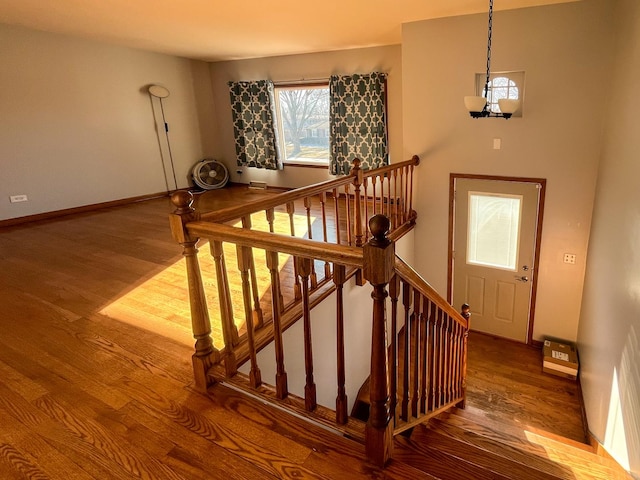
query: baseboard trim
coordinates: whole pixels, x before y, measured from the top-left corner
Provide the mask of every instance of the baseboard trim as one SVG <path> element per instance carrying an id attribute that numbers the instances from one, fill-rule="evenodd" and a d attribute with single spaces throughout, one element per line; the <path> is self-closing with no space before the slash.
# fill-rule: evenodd
<path id="1" fill-rule="evenodd" d="M 589 444 L 593 446 L 593 442 L 592 441 L 593 437 L 589 429 L 586 408 L 584 400 L 584 394 L 581 385 L 581 376 L 579 371 L 576 379 L 578 387 L 578 392 L 580 403 L 580 407 L 585 443 Z M 579 353 L 578 355 L 578 363 L 579 361 Z"/>
<path id="2" fill-rule="evenodd" d="M 2 220 L 0 220 L 0 228 L 20 225 L 33 222 L 47 220 L 69 215 L 89 212 L 101 209 L 129 204 L 156 198 L 165 197 L 170 195 L 166 192 L 155 193 L 105 202 L 87 205 L 65 209 L 14 218 Z"/>
<path id="3" fill-rule="evenodd" d="M 536 348 L 541 349 L 543 348 L 544 343 L 543 341 L 535 340 L 532 339 L 530 343 L 530 345 Z"/>

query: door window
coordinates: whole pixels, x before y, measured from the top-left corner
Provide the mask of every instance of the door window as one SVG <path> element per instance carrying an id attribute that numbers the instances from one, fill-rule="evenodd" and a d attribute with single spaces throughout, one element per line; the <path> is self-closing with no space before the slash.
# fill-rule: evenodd
<path id="1" fill-rule="evenodd" d="M 517 271 L 517 261 L 520 227 L 522 196 L 490 193 L 469 192 L 467 263 L 508 270 Z"/>

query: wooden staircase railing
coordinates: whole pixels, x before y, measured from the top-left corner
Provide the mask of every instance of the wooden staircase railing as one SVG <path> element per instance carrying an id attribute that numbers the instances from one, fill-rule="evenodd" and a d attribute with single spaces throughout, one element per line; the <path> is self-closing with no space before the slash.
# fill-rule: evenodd
<path id="1" fill-rule="evenodd" d="M 414 226 L 417 214 L 412 210 L 413 170 L 419 161 L 415 156 L 410 160 L 367 172 L 361 170 L 357 159 L 349 176 L 284 193 L 258 202 L 208 213 L 196 212 L 192 205 L 194 196 L 184 190 L 174 193 L 171 199 L 177 209 L 169 216 L 173 236 L 182 247 L 186 262 L 195 349 L 192 359 L 196 386 L 204 391 L 216 381 L 224 381 L 249 390 L 272 401 L 279 401 L 292 409 L 340 429 L 349 436 L 365 441 L 368 459 L 382 466 L 391 455 L 393 435 L 451 404 L 464 404 L 464 369 L 468 323 L 414 272 L 395 258 L 394 242 Z M 345 355 L 343 286 L 350 276 L 360 271 L 373 287 L 371 371 L 371 413 L 366 427 L 348 416 L 345 389 Z M 337 394 L 335 412 L 316 404 L 310 310 L 335 291 L 337 300 Z M 305 379 L 304 400 L 289 393 L 283 346 L 283 332 L 302 317 L 303 321 Z M 393 353 L 388 359 L 386 310 L 387 286 L 391 292 L 393 332 L 399 325 L 397 311 L 399 292 L 403 292 L 406 344 L 415 346 L 405 350 L 414 361 L 400 362 Z M 275 388 L 263 383 L 257 352 L 272 341 L 275 349 Z M 208 239 L 215 269 L 215 281 L 204 281 L 197 254 L 199 239 Z M 208 300 L 217 301 L 222 345 L 214 344 Z M 407 408 L 399 415 L 391 414 L 398 402 Z M 434 360 L 422 360 L 421 352 L 432 352 Z M 248 375 L 241 374 L 238 368 L 248 362 Z M 237 259 L 237 268 L 230 267 L 229 257 Z M 394 334 L 391 346 L 392 353 L 396 342 Z M 368 229 L 364 223 L 372 215 Z"/>
<path id="2" fill-rule="evenodd" d="M 349 275 L 361 268 L 361 248 L 355 252 L 345 247 L 361 247 L 368 238 L 368 231 L 364 226 L 368 215 L 382 213 L 391 217 L 393 227 L 389 235 L 398 239 L 414 226 L 416 214 L 412 209 L 413 171 L 419 163 L 418 156 L 409 160 L 371 171 L 362 171 L 359 160 L 355 159 L 350 175 L 326 182 L 294 190 L 255 202 L 207 213 L 197 212 L 193 207 L 193 195 L 185 190 L 176 192 L 171 196 L 176 209 L 170 216 L 170 225 L 175 240 L 181 245 L 186 259 L 193 332 L 196 343 L 193 364 L 197 388 L 205 390 L 213 380 L 206 375 L 213 365 L 224 364 L 226 377 L 234 376 L 238 366 L 254 355 L 247 350 L 247 343 L 251 343 L 249 350 L 259 350 L 271 334 L 278 336 L 294 321 L 303 316 L 289 315 L 302 308 L 302 286 L 297 257 L 311 259 L 309 276 L 309 293 L 324 298 L 334 289 L 332 264 L 350 267 Z M 196 248 L 200 238 L 208 240 L 215 267 L 216 301 L 219 306 L 215 314 L 220 316 L 223 345 L 213 344 L 209 308 Z M 269 272 L 268 279 L 258 279 L 256 249 L 263 249 L 265 265 L 262 270 Z M 285 397 L 286 374 L 280 372 L 281 397 Z M 236 257 L 238 267 L 232 280 L 233 269 L 227 265 L 230 257 Z M 359 254 L 357 265 L 350 264 L 347 257 Z M 254 370 L 252 383 L 258 385 L 258 370 Z M 242 291 L 241 299 L 233 298 L 233 290 Z M 244 311 L 244 316 L 236 318 L 236 311 Z M 293 256 L 282 263 L 283 255 Z M 259 334 L 264 327 L 269 335 Z"/>
<path id="3" fill-rule="evenodd" d="M 364 247 L 364 276 L 373 286 L 373 309 L 371 374 L 369 380 L 370 407 L 366 431 L 366 456 L 374 463 L 381 466 L 392 456 L 393 436 L 411 428 L 454 406 L 465 407 L 467 342 L 469 328 L 469 306 L 464 304 L 460 314 L 449 304 L 414 270 L 395 255 L 394 244 L 386 235 L 391 223 L 384 216 L 378 215 L 371 218 L 370 225 L 373 237 Z M 387 297 L 390 297 L 390 316 L 387 312 Z M 390 344 L 385 343 L 388 337 L 392 338 Z M 392 334 L 387 336 L 387 327 Z M 390 325 L 385 321 L 390 317 Z"/>

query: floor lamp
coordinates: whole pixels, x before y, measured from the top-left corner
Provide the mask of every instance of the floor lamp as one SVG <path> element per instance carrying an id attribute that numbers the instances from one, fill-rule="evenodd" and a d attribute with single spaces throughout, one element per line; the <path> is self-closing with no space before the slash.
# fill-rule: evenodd
<path id="1" fill-rule="evenodd" d="M 171 147 L 168 134 L 168 125 L 165 118 L 163 103 L 163 99 L 169 96 L 170 93 L 168 89 L 159 85 L 152 85 L 148 87 L 148 91 L 151 96 L 159 99 L 160 106 L 165 135 L 168 150 L 170 166 L 172 171 L 175 189 L 177 190 L 177 182 L 174 164 L 173 161 Z M 168 193 L 170 190 L 165 165 L 165 160 L 163 150 L 161 144 L 161 136 L 160 131 L 156 128 L 160 150 L 166 187 Z M 155 117 L 155 108 L 154 110 L 154 119 Z M 153 101 L 152 103 L 152 109 L 153 107 Z"/>

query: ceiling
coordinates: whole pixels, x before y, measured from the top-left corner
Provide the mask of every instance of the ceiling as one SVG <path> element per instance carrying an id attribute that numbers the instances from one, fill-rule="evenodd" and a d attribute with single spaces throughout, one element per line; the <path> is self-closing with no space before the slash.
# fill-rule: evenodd
<path id="1" fill-rule="evenodd" d="M 0 23 L 19 25 L 39 30 L 64 34 L 163 53 L 208 61 L 216 61 L 304 53 L 396 44 L 401 43 L 401 23 L 488 11 L 488 0 L 326 0 L 319 2 L 298 0 L 136 0 L 1 0 L 0 5 Z M 496 0 L 494 10 L 509 9 L 568 2 L 578 0 Z"/>

